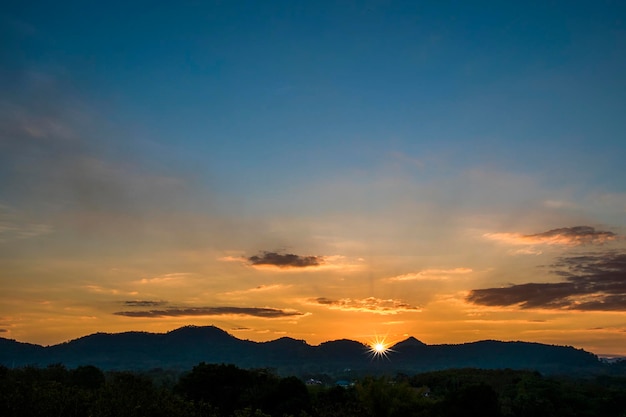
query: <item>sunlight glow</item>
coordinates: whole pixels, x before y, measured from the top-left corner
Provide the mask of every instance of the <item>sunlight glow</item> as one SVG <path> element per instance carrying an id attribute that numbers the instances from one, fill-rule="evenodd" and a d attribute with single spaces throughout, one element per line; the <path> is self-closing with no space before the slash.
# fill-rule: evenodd
<path id="1" fill-rule="evenodd" d="M 386 337 L 381 337 L 375 336 L 374 340 L 370 341 L 369 346 L 368 353 L 372 359 L 376 359 L 383 358 L 389 359 L 387 355 L 390 353 L 394 351 L 388 347 L 392 344 L 386 341 Z"/>

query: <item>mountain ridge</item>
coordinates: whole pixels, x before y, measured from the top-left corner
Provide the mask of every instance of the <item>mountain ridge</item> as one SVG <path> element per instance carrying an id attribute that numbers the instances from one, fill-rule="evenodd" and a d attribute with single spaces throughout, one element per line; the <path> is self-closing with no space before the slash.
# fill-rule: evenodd
<path id="1" fill-rule="evenodd" d="M 531 369 L 546 373 L 597 372 L 604 366 L 595 354 L 571 347 L 519 341 L 511 342 L 488 340 L 459 344 L 428 345 L 411 336 L 394 344 L 384 357 L 375 357 L 367 345 L 357 341 L 346 339 L 333 340 L 310 346 L 306 341 L 286 337 L 264 342 L 256 342 L 238 338 L 215 326 L 185 326 L 165 333 L 137 332 L 107 333 L 99 332 L 47 347 L 0 338 L 0 364 L 6 366 L 48 365 L 58 363 L 68 366 L 94 365 L 104 369 L 119 369 L 136 370 L 157 368 L 188 369 L 201 362 L 216 363 L 230 363 L 247 368 L 273 368 L 279 372 L 296 374 L 333 372 L 348 369 L 358 372 L 387 372 L 392 370 L 414 372 L 465 367 L 489 369 Z"/>

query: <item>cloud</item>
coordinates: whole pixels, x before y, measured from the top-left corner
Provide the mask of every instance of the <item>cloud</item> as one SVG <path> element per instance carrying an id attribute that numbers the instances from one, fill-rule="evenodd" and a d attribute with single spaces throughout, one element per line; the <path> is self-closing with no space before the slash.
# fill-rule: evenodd
<path id="1" fill-rule="evenodd" d="M 166 301 L 162 301 L 142 300 L 132 300 L 128 301 L 124 301 L 122 302 L 125 306 L 132 307 L 153 307 L 162 306 L 168 304 L 168 302 Z"/>
<path id="2" fill-rule="evenodd" d="M 220 261 L 227 262 L 236 262 L 241 263 L 259 270 L 270 270 L 273 272 L 288 272 L 297 269 L 301 271 L 336 270 L 347 272 L 351 272 L 361 270 L 364 266 L 362 258 L 352 258 L 341 255 L 313 256 L 303 256 L 292 254 L 281 254 L 277 252 L 262 252 L 262 256 L 253 256 L 247 257 L 242 255 L 238 256 L 229 255 L 216 258 Z"/>
<path id="3" fill-rule="evenodd" d="M 0 328 L 0 333 L 7 333 L 8 331 L 8 329 L 4 329 Z"/>
<path id="4" fill-rule="evenodd" d="M 504 243 L 515 245 L 551 245 L 574 246 L 597 244 L 603 244 L 616 239 L 618 235 L 609 231 L 596 231 L 595 227 L 585 226 L 574 226 L 554 229 L 540 233 L 527 235 L 516 233 L 488 233 L 483 235 L 484 237 Z"/>
<path id="5" fill-rule="evenodd" d="M 300 316 L 305 314 L 297 311 L 271 308 L 243 307 L 236 307 L 224 306 L 222 307 L 195 307 L 171 308 L 160 310 L 128 311 L 123 311 L 112 313 L 115 315 L 130 317 L 157 318 L 164 317 L 199 316 L 211 316 L 240 315 L 264 318 L 278 318 Z"/>
<path id="6" fill-rule="evenodd" d="M 143 278 L 136 282 L 142 284 L 163 284 L 176 282 L 180 280 L 184 279 L 192 275 L 191 273 L 177 272 L 175 273 L 171 273 L 160 275 L 155 277 L 147 278 Z"/>
<path id="7" fill-rule="evenodd" d="M 11 87 L 0 81 L 4 93 L 0 100 L 0 201 L 11 201 L 17 214 L 7 218 L 0 207 L 0 240 L 9 241 L 51 234 L 56 238 L 75 232 L 84 233 L 102 239 L 120 234 L 136 240 L 164 228 L 172 235 L 179 233 L 181 225 L 170 222 L 156 222 L 157 216 L 169 216 L 191 202 L 184 173 L 180 171 L 174 176 L 144 161 L 143 153 L 133 152 L 141 137 L 131 138 L 123 131 L 112 133 L 112 126 L 100 116 L 101 112 L 86 101 L 67 82 L 66 75 L 53 71 L 49 73 L 26 68 Z M 66 239 L 64 243 L 73 244 L 77 239 Z M 190 220 L 184 219 L 180 223 L 187 224 Z"/>
<path id="8" fill-rule="evenodd" d="M 388 278 L 386 279 L 389 281 L 407 281 L 430 280 L 444 280 L 448 279 L 452 275 L 465 275 L 473 272 L 473 270 L 469 268 L 455 268 L 451 269 L 428 269 L 413 273 L 404 274 Z"/>
<path id="9" fill-rule="evenodd" d="M 85 285 L 83 286 L 87 291 L 95 293 L 108 294 L 116 295 L 125 294 L 128 296 L 134 296 L 139 293 L 136 291 L 127 291 L 120 289 L 112 288 L 108 288 L 93 284 L 91 285 Z"/>
<path id="10" fill-rule="evenodd" d="M 565 281 L 553 283 L 528 283 L 499 288 L 476 289 L 471 291 L 467 297 L 467 301 L 477 304 L 489 306 L 517 306 L 524 309 L 534 308 L 591 311 L 626 311 L 626 253 L 618 253 L 612 252 L 604 254 L 592 254 L 559 258 L 557 263 L 553 265 L 556 269 L 553 273 L 566 279 Z"/>
<path id="11" fill-rule="evenodd" d="M 312 299 L 308 302 L 315 304 L 325 306 L 331 309 L 346 311 L 355 311 L 366 312 L 385 315 L 397 314 L 403 312 L 421 312 L 420 308 L 409 304 L 400 300 L 388 299 L 382 299 L 371 297 L 361 299 L 345 298 L 335 300 L 323 297 Z"/>
<path id="12" fill-rule="evenodd" d="M 511 252 L 511 253 L 521 255 L 540 255 L 544 252 L 542 250 L 536 247 L 531 246 L 529 247 L 522 248 Z"/>
<path id="13" fill-rule="evenodd" d="M 545 200 L 543 203 L 545 207 L 547 207 L 553 209 L 574 209 L 578 207 L 573 203 L 568 201 L 558 200 Z"/>
<path id="14" fill-rule="evenodd" d="M 39 223 L 34 223 L 29 221 L 15 209 L 5 204 L 0 204 L 0 243 L 17 239 L 26 239 L 49 234 L 54 232 L 54 228 L 50 225 Z"/>
<path id="15" fill-rule="evenodd" d="M 245 294 L 265 292 L 280 291 L 291 287 L 291 285 L 275 284 L 269 285 L 260 285 L 256 287 L 242 290 L 229 291 L 222 294 L 226 295 L 241 295 Z"/>
<path id="16" fill-rule="evenodd" d="M 270 252 L 264 251 L 261 256 L 252 256 L 247 259 L 249 263 L 254 266 L 272 266 L 280 268 L 296 268 L 315 267 L 324 264 L 324 260 L 323 257 L 317 256 L 303 256 L 292 254 L 282 254 L 275 252 Z"/>
<path id="17" fill-rule="evenodd" d="M 31 223 L 21 224 L 12 222 L 2 221 L 0 223 L 0 242 L 10 241 L 16 239 L 25 239 L 45 235 L 50 233 L 53 231 L 53 227 L 48 225 Z"/>

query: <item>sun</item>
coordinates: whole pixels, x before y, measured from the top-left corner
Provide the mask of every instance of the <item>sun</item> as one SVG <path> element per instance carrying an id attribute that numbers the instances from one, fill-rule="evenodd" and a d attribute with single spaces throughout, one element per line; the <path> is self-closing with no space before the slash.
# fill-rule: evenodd
<path id="1" fill-rule="evenodd" d="M 388 354 L 394 351 L 388 347 L 392 344 L 386 341 L 386 337 L 381 337 L 376 336 L 373 340 L 368 343 L 368 353 L 372 359 L 388 358 Z"/>

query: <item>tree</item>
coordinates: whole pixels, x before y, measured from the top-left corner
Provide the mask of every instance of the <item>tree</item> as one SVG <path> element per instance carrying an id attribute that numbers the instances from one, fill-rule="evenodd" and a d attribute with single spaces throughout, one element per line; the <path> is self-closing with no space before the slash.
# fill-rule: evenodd
<path id="1" fill-rule="evenodd" d="M 70 372 L 70 379 L 73 384 L 78 387 L 89 390 L 95 390 L 103 386 L 105 382 L 105 377 L 103 372 L 95 366 L 88 365 L 86 366 L 80 366 Z"/>

